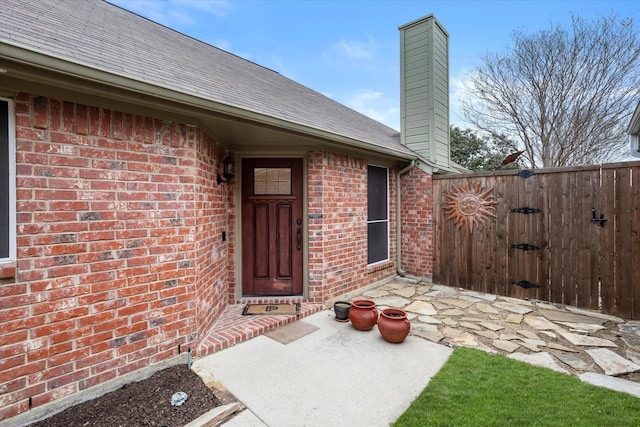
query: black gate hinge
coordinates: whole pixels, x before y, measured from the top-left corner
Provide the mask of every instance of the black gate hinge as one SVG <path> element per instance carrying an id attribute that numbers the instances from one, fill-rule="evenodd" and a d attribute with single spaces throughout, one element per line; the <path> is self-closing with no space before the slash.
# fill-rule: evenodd
<path id="1" fill-rule="evenodd" d="M 532 170 L 526 170 L 526 169 L 518 172 L 516 175 L 526 179 L 535 174 L 536 173 Z"/>
<path id="2" fill-rule="evenodd" d="M 525 289 L 536 288 L 540 288 L 540 285 L 524 280 L 521 280 L 523 281 L 513 282 L 513 284 L 521 287 Z"/>
<path id="3" fill-rule="evenodd" d="M 515 208 L 511 209 L 511 212 L 517 213 L 526 214 L 540 213 L 541 211 L 542 210 L 535 208 L 524 207 L 520 208 Z"/>
<path id="4" fill-rule="evenodd" d="M 510 246 L 513 248 L 520 249 L 525 251 L 534 250 L 540 250 L 541 248 L 540 246 L 528 244 L 529 243 L 522 243 L 518 244 L 514 244 Z"/>

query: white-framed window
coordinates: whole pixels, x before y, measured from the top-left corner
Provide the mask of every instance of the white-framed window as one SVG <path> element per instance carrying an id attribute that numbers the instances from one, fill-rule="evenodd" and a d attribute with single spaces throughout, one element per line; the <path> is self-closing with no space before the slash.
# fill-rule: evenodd
<path id="1" fill-rule="evenodd" d="M 388 185 L 388 168 L 368 165 L 368 195 L 367 199 L 368 207 L 367 225 L 368 237 L 368 263 L 369 265 L 389 260 L 389 208 Z"/>
<path id="2" fill-rule="evenodd" d="M 629 135 L 630 148 L 630 152 L 633 157 L 635 157 L 640 158 L 640 134 L 633 134 Z"/>
<path id="3" fill-rule="evenodd" d="M 15 135 L 14 108 L 12 99 L 0 98 L 0 263 L 4 261 L 16 261 L 16 191 L 15 187 L 16 181 L 15 149 Z"/>

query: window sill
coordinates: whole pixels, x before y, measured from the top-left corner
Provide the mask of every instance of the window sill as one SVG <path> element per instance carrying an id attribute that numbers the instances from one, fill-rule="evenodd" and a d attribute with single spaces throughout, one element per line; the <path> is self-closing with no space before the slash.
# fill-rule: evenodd
<path id="1" fill-rule="evenodd" d="M 394 263 L 391 261 L 384 261 L 386 262 L 382 262 L 379 264 L 375 264 L 367 267 L 367 273 L 369 274 L 384 270 L 385 270 L 394 266 Z"/>
<path id="2" fill-rule="evenodd" d="M 4 279 L 15 278 L 16 274 L 16 262 L 2 262 L 4 263 L 0 263 L 0 279 Z"/>

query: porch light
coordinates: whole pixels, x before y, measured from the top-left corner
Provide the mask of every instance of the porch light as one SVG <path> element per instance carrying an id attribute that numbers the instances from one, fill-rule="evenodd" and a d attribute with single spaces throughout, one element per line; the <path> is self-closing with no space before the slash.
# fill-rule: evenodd
<path id="1" fill-rule="evenodd" d="M 225 179 L 222 178 L 220 174 L 217 174 L 216 180 L 219 186 L 222 183 L 228 183 L 235 175 L 235 160 L 230 153 L 223 161 L 223 175 Z"/>

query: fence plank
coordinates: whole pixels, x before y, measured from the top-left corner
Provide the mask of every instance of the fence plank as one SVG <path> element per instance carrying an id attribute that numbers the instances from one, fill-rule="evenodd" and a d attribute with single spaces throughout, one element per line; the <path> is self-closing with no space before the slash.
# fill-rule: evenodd
<path id="1" fill-rule="evenodd" d="M 500 295 L 508 295 L 509 280 L 508 273 L 508 262 L 510 249 L 509 245 L 508 212 L 509 198 L 508 200 L 510 177 L 507 179 L 497 179 L 494 176 L 490 183 L 494 190 L 496 201 L 496 216 L 495 227 L 496 233 L 494 239 L 495 253 L 491 267 L 492 280 L 487 289 L 488 292 Z"/>
<path id="2" fill-rule="evenodd" d="M 607 224 L 600 228 L 600 292 L 602 303 L 602 310 L 607 313 L 615 314 L 615 240 L 616 217 L 615 214 L 615 169 L 603 169 L 601 176 L 601 185 L 598 192 L 599 198 L 599 202 L 596 206 L 597 212 L 603 212 L 608 219 Z"/>
<path id="3" fill-rule="evenodd" d="M 537 220 L 537 231 L 539 238 L 539 244 L 544 249 L 540 251 L 537 261 L 537 283 L 540 287 L 536 295 L 538 299 L 548 301 L 550 293 L 549 246 L 550 225 L 549 216 L 549 186 L 550 174 L 539 174 L 538 179 L 537 206 L 533 207 L 540 209 L 540 213 L 536 214 Z"/>
<path id="4" fill-rule="evenodd" d="M 594 170 L 590 171 L 589 186 L 589 196 L 583 209 L 587 209 L 586 213 L 585 224 L 588 224 L 588 230 L 585 234 L 585 238 L 588 239 L 587 244 L 584 246 L 585 250 L 584 258 L 588 257 L 589 297 L 589 303 L 587 307 L 596 310 L 600 309 L 600 275 L 599 266 L 600 250 L 599 227 L 591 223 L 590 210 L 597 205 L 597 196 L 599 188 L 601 170 Z"/>
<path id="5" fill-rule="evenodd" d="M 632 313 L 633 286 L 631 282 L 631 272 L 629 267 L 631 264 L 631 195 L 630 188 L 631 170 L 628 168 L 621 168 L 616 170 L 616 179 L 615 190 L 616 208 L 615 212 L 616 218 L 616 225 L 615 229 L 616 271 L 615 277 L 616 287 L 616 312 L 618 316 L 626 317 L 630 317 Z"/>
<path id="6" fill-rule="evenodd" d="M 574 210 L 572 219 L 574 226 L 573 233 L 574 237 L 573 241 L 575 250 L 573 254 L 573 277 L 575 281 L 574 290 L 574 298 L 571 303 L 572 305 L 587 308 L 598 308 L 597 296 L 594 302 L 594 294 L 592 286 L 591 269 L 592 253 L 597 252 L 597 248 L 593 248 L 591 244 L 591 231 L 595 224 L 591 222 L 591 209 L 593 206 L 592 198 L 594 193 L 591 185 L 592 171 L 585 170 L 577 172 L 576 189 L 575 199 L 573 201 Z M 596 295 L 597 293 L 597 282 L 596 284 Z"/>
<path id="7" fill-rule="evenodd" d="M 637 300 L 640 298 L 640 167 L 635 167 L 631 169 L 632 176 L 630 197 L 631 203 L 630 221 L 631 225 L 631 259 L 630 263 L 631 269 L 631 282 L 633 286 L 632 303 L 632 312 L 630 318 L 635 319 L 640 319 L 640 301 Z"/>

